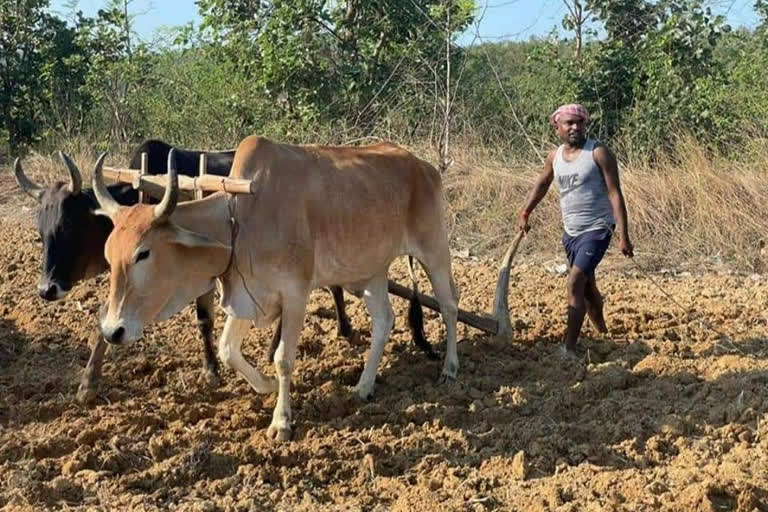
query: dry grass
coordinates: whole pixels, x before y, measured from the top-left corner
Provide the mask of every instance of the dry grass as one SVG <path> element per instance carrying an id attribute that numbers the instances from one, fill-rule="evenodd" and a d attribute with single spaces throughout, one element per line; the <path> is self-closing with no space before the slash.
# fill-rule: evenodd
<path id="1" fill-rule="evenodd" d="M 67 169 L 58 156 L 58 151 L 63 151 L 74 161 L 81 173 L 84 187 L 90 186 L 90 177 L 97 158 L 100 153 L 91 143 L 84 139 L 74 139 L 49 152 L 39 151 L 32 151 L 22 158 L 22 164 L 26 175 L 38 184 L 49 184 L 59 181 L 67 182 L 70 178 Z M 105 165 L 128 164 L 129 150 L 109 151 L 105 161 Z"/>
<path id="2" fill-rule="evenodd" d="M 761 242 L 768 232 L 768 218 L 764 213 L 768 198 L 768 185 L 765 172 L 768 152 L 745 164 L 710 158 L 697 144 L 689 140 L 679 145 L 674 155 L 652 167 L 646 165 L 626 170 L 624 174 L 624 186 L 630 210 L 631 222 L 638 243 L 675 261 L 693 257 L 706 257 L 736 263 L 739 267 L 757 270 Z"/>
<path id="3" fill-rule="evenodd" d="M 764 213 L 768 200 L 768 139 L 751 139 L 750 146 L 741 151 L 739 161 L 712 157 L 691 138 L 681 138 L 674 153 L 652 163 L 636 159 L 620 163 L 621 180 L 629 211 L 630 229 L 637 252 L 645 263 L 674 265 L 686 262 L 723 262 L 744 270 L 761 271 L 760 248 L 768 230 L 768 218 Z M 500 160 L 498 148 L 492 150 L 464 143 L 452 151 L 454 162 L 443 177 L 448 205 L 447 219 L 454 248 L 476 255 L 498 258 L 516 234 L 517 214 L 541 169 L 540 160 L 509 152 Z M 557 192 L 551 189 L 532 217 L 532 229 L 524 244 L 523 251 L 546 257 L 561 257 L 560 239 L 562 232 Z M 31 153 L 23 161 L 27 174 L 40 183 L 68 179 L 66 169 L 55 154 Z M 78 165 L 87 184 L 98 152 L 85 141 L 76 139 L 63 148 Z M 109 153 L 107 165 L 126 164 L 128 151 Z M 429 161 L 435 161 L 434 149 L 415 144 L 411 149 Z"/>
<path id="4" fill-rule="evenodd" d="M 760 248 L 768 230 L 768 218 L 764 213 L 768 200 L 768 182 L 765 177 L 768 166 L 768 140 L 755 141 L 739 162 L 713 158 L 695 141 L 684 138 L 679 141 L 675 153 L 653 164 L 642 162 L 620 165 L 620 176 L 629 214 L 630 232 L 638 254 L 654 264 L 673 265 L 685 262 L 724 262 L 744 270 L 761 271 Z M 446 194 L 450 203 L 449 220 L 453 241 L 457 249 L 480 255 L 499 256 L 516 234 L 517 216 L 541 169 L 540 162 L 502 164 L 466 150 L 456 150 L 454 154 L 455 161 L 445 176 Z M 532 230 L 525 243 L 525 251 L 548 255 L 559 254 L 562 229 L 557 193 L 553 186 L 532 217 Z"/>

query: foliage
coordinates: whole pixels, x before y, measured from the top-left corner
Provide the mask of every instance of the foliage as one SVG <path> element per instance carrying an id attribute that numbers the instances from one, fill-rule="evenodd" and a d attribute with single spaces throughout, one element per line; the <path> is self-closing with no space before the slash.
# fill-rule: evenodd
<path id="1" fill-rule="evenodd" d="M 61 21 L 46 13 L 47 0 L 0 0 L 0 131 L 7 134 L 10 151 L 16 151 L 22 142 L 34 139 L 38 134 L 41 104 L 45 100 L 46 92 L 39 87 L 38 80 L 44 69 L 48 76 L 60 70 L 61 59 L 67 56 L 61 51 L 71 43 L 71 37 Z M 55 93 L 48 92 L 48 100 L 52 99 Z"/>
<path id="2" fill-rule="evenodd" d="M 356 125 L 363 131 L 374 123 L 386 106 L 379 101 L 398 88 L 409 71 L 425 61 L 434 65 L 440 58 L 447 32 L 449 37 L 456 35 L 471 21 L 473 2 L 466 0 L 451 1 L 431 0 L 386 0 L 378 2 L 351 1 L 330 3 L 320 0 L 276 1 L 269 3 L 227 0 L 200 0 L 204 31 L 209 29 L 217 54 L 229 61 L 238 61 L 248 79 L 274 102 L 273 106 L 300 125 L 339 120 Z"/>
<path id="3" fill-rule="evenodd" d="M 643 154 L 668 153 L 680 133 L 693 133 L 710 152 L 736 153 L 752 136 L 768 130 L 768 79 L 763 70 L 768 62 L 768 1 L 755 0 L 754 8 L 761 22 L 755 30 L 733 30 L 707 8 L 703 0 L 578 0 L 578 21 L 570 11 L 562 25 L 574 35 L 553 32 L 546 38 L 460 47 L 455 41 L 473 20 L 475 4 L 472 0 L 383 0 L 379 2 L 302 0 L 198 0 L 202 24 L 177 27 L 172 38 L 153 46 L 134 40 L 129 0 L 108 0 L 93 18 L 74 11 L 66 22 L 50 12 L 48 0 L 0 0 L 0 132 L 14 155 L 24 147 L 83 135 L 102 148 L 156 136 L 189 146 L 232 147 L 245 135 L 256 132 L 291 141 L 338 142 L 371 136 L 438 145 L 442 159 L 448 139 L 462 138 L 502 153 L 535 155 L 555 140 L 547 118 L 558 104 L 579 100 L 592 111 L 591 133 L 629 152 Z"/>

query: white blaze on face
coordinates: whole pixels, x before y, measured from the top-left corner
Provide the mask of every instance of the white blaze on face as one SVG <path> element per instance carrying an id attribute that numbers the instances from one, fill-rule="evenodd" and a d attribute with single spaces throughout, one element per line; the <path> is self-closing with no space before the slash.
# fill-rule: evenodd
<path id="1" fill-rule="evenodd" d="M 106 311 L 101 322 L 102 332 L 107 340 L 116 343 L 132 342 L 140 338 L 143 332 L 143 317 L 142 310 L 152 305 L 152 266 L 155 262 L 152 256 L 151 242 L 145 236 L 151 227 L 152 213 L 151 208 L 141 206 L 122 210 L 113 221 L 116 226 L 109 238 L 105 247 L 105 256 L 110 266 L 110 291 Z"/>
<path id="2" fill-rule="evenodd" d="M 118 303 L 118 307 L 114 315 L 108 316 L 104 319 L 109 321 L 108 328 L 115 329 L 122 326 L 124 330 L 124 343 L 135 341 L 142 336 L 143 328 L 139 308 L 150 293 L 150 278 L 151 252 L 146 246 L 139 246 L 133 253 L 128 264 L 123 272 L 125 283 L 123 287 L 124 292 L 122 299 Z M 130 296 L 130 303 L 127 301 Z M 102 323 L 102 328 L 106 327 Z"/>
<path id="3" fill-rule="evenodd" d="M 127 305 L 127 299 L 131 295 L 130 291 L 135 288 L 130 281 L 131 275 L 136 273 L 134 269 L 122 266 L 117 271 L 112 267 L 110 294 L 107 310 L 101 321 L 102 332 L 107 341 L 115 343 L 129 343 L 137 340 L 143 335 L 143 327 L 136 308 L 132 305 Z"/>
<path id="4" fill-rule="evenodd" d="M 191 301 L 212 289 L 214 273 L 209 274 L 194 263 L 184 264 L 188 258 L 195 259 L 189 252 L 189 248 L 215 248 L 222 251 L 221 256 L 222 262 L 229 259 L 229 247 L 203 235 L 186 230 L 167 221 L 156 223 L 151 206 L 138 205 L 121 211 L 113 221 L 114 227 L 105 247 L 105 256 L 110 265 L 110 291 L 107 309 L 102 321 L 102 330 L 106 339 L 115 343 L 129 342 L 141 338 L 144 325 L 165 320 L 185 308 Z M 202 254 L 200 264 L 204 266 L 209 264 L 210 255 Z"/>

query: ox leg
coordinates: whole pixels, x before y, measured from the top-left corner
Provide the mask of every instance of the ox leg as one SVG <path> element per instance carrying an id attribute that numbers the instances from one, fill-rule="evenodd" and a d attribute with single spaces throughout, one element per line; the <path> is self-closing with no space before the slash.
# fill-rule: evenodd
<path id="1" fill-rule="evenodd" d="M 275 365 L 279 388 L 277 403 L 273 413 L 272 421 L 267 431 L 268 437 L 279 442 L 289 441 L 291 437 L 291 412 L 290 393 L 291 377 L 295 362 L 297 347 L 303 325 L 306 303 L 306 297 L 284 302 L 282 312 L 282 333 L 280 342 L 275 354 Z"/>
<path id="2" fill-rule="evenodd" d="M 408 268 L 412 283 L 412 293 L 409 302 L 408 320 L 411 331 L 414 344 L 428 355 L 426 356 L 431 360 L 437 360 L 438 358 L 431 345 L 426 339 L 424 332 L 424 321 L 422 307 L 419 298 L 418 280 L 415 273 L 414 260 L 413 256 L 408 256 Z"/>
<path id="3" fill-rule="evenodd" d="M 79 402 L 83 404 L 87 404 L 93 401 L 96 396 L 96 389 L 100 380 L 104 354 L 107 347 L 107 344 L 99 332 L 93 334 L 89 342 L 91 349 L 91 353 L 88 362 L 81 378 L 76 397 Z"/>
<path id="4" fill-rule="evenodd" d="M 340 286 L 330 286 L 329 289 L 333 297 L 338 323 L 337 330 L 337 335 L 350 339 L 352 336 L 352 331 L 349 319 L 346 313 L 343 290 Z"/>
<path id="5" fill-rule="evenodd" d="M 196 299 L 196 313 L 198 324 L 203 341 L 204 351 L 204 357 L 203 376 L 210 386 L 214 387 L 218 387 L 220 383 L 218 372 L 218 365 L 213 348 L 214 306 L 214 291 L 211 291 Z"/>
<path id="6" fill-rule="evenodd" d="M 274 362 L 274 356 L 279 344 L 282 334 L 282 317 L 278 320 L 277 325 L 273 334 L 267 354 L 267 363 L 270 364 Z"/>
<path id="7" fill-rule="evenodd" d="M 371 349 L 360 378 L 354 390 L 364 400 L 372 399 L 376 375 L 383 353 L 385 345 L 390 335 L 394 322 L 394 313 L 388 295 L 388 285 L 387 274 L 373 278 L 366 286 L 364 293 L 364 301 L 371 317 L 372 327 L 372 340 Z"/>
<path id="8" fill-rule="evenodd" d="M 256 392 L 265 394 L 277 391 L 277 382 L 273 379 L 266 377 L 258 370 L 249 364 L 242 355 L 240 347 L 243 339 L 249 331 L 252 321 L 247 319 L 241 319 L 230 316 L 227 319 L 219 341 L 218 354 L 223 364 L 237 373 L 247 381 Z"/>
<path id="9" fill-rule="evenodd" d="M 450 260 L 431 266 L 427 263 L 423 265 L 431 282 L 436 299 L 439 304 L 441 313 L 446 330 L 446 352 L 443 367 L 440 378 L 440 382 L 455 380 L 457 376 L 459 365 L 457 353 L 457 328 L 458 305 L 460 294 L 451 274 Z M 449 254 L 446 248 L 445 254 Z"/>

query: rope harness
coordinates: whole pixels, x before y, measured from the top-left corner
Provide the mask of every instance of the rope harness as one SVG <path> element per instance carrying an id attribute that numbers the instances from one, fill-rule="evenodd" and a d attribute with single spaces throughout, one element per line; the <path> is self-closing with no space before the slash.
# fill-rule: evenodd
<path id="1" fill-rule="evenodd" d="M 235 269 L 241 280 L 242 284 L 252 301 L 263 315 L 266 314 L 249 288 L 245 279 L 237 263 L 235 243 L 236 243 L 236 238 L 239 232 L 239 224 L 236 219 L 235 215 L 236 211 L 237 194 L 228 194 L 227 201 L 227 205 L 229 216 L 229 222 L 231 226 L 231 247 L 229 260 L 226 269 L 217 277 L 221 278 L 233 268 Z"/>

